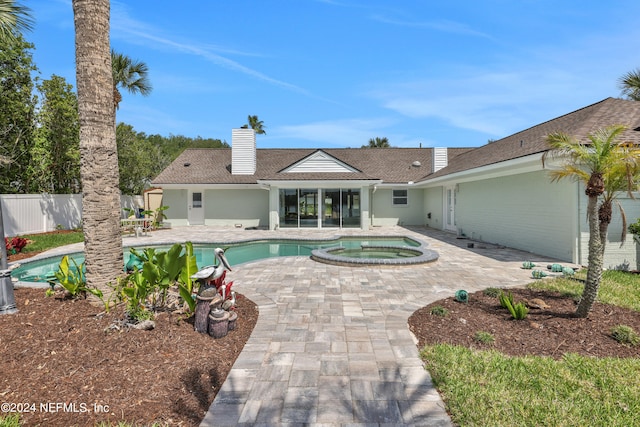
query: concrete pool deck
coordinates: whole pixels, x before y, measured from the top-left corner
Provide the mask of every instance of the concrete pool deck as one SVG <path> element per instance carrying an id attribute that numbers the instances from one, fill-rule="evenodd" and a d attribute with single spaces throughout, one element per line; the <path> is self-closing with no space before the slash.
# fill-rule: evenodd
<path id="1" fill-rule="evenodd" d="M 228 276 L 234 283 L 234 289 L 254 301 L 260 312 L 256 327 L 203 420 L 200 426 L 378 426 L 450 426 L 451 422 L 443 403 L 421 361 L 414 339 L 407 326 L 408 317 L 419 308 L 464 289 L 470 293 L 489 287 L 508 287 L 521 286 L 531 282 L 531 271 L 522 269 L 522 262 L 526 260 L 547 265 L 555 260 L 512 249 L 475 242 L 474 248 L 467 248 L 469 241 L 441 231 L 417 227 L 386 227 L 363 231 L 355 229 L 334 230 L 294 229 L 271 231 L 192 226 L 154 232 L 146 236 L 124 236 L 124 245 L 196 242 L 214 242 L 250 239 L 292 237 L 307 239 L 331 237 L 337 235 L 403 235 L 420 239 L 440 255 L 434 263 L 399 267 L 347 267 L 318 263 L 307 257 L 274 258 L 237 265 Z"/>

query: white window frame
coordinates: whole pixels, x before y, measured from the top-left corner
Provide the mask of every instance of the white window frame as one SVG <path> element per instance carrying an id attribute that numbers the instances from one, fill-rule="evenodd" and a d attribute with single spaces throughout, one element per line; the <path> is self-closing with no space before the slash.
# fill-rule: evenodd
<path id="1" fill-rule="evenodd" d="M 401 207 L 399 206 L 405 207 L 403 206 L 408 206 L 408 189 L 395 189 L 393 190 L 392 191 L 392 205 Z M 404 195 L 396 195 L 396 192 L 404 192 Z M 399 202 L 404 199 L 404 203 Z"/>

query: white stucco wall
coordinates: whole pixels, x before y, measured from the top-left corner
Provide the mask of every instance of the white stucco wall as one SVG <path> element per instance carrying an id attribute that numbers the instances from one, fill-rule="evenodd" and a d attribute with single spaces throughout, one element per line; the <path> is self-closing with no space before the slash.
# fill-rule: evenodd
<path id="1" fill-rule="evenodd" d="M 217 190 L 205 190 L 204 194 L 205 202 L 205 225 L 218 226 L 235 226 L 240 225 L 242 228 L 263 226 L 266 227 L 269 225 L 269 192 L 265 190 L 260 189 Z"/>
<path id="2" fill-rule="evenodd" d="M 443 229 L 443 187 L 436 187 L 432 188 L 424 189 L 424 211 L 425 225 L 437 229 Z M 429 214 L 431 214 L 431 218 L 428 218 Z"/>
<path id="3" fill-rule="evenodd" d="M 578 202 L 578 185 L 570 181 L 551 183 L 545 170 L 523 174 L 468 182 L 459 184 L 455 209 L 456 221 L 459 231 L 469 238 L 492 243 L 496 243 L 569 262 L 576 262 L 578 219 L 575 207 Z"/>
<path id="4" fill-rule="evenodd" d="M 424 189 L 408 189 L 408 206 L 392 206 L 392 189 L 388 188 L 379 188 L 371 195 L 371 222 L 373 226 L 413 225 L 425 225 L 424 202 Z"/>
<path id="5" fill-rule="evenodd" d="M 164 212 L 167 218 L 166 220 L 173 226 L 184 226 L 188 225 L 187 215 L 188 213 L 187 209 L 188 203 L 188 191 L 185 189 L 163 189 L 163 205 L 170 207 Z"/>

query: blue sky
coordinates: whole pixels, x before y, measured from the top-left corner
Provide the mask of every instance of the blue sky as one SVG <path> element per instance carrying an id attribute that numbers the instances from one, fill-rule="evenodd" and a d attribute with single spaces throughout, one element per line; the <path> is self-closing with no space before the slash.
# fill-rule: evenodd
<path id="1" fill-rule="evenodd" d="M 324 148 L 359 147 L 375 137 L 387 137 L 393 147 L 478 146 L 607 98 L 621 96 L 617 81 L 623 74 L 640 66 L 640 3 L 636 0 L 590 1 L 536 0 L 524 1 L 502 0 L 440 2 L 421 0 L 268 0 L 202 1 L 135 0 L 111 2 L 111 42 L 113 49 L 149 64 L 153 93 L 146 97 L 125 94 L 116 118 L 147 134 L 198 136 L 231 140 L 231 129 L 246 124 L 248 115 L 258 115 L 268 134 L 258 136 L 258 148 Z M 25 0 L 36 20 L 35 30 L 25 37 L 35 45 L 34 60 L 44 79 L 58 74 L 75 86 L 73 13 L 70 0 Z"/>

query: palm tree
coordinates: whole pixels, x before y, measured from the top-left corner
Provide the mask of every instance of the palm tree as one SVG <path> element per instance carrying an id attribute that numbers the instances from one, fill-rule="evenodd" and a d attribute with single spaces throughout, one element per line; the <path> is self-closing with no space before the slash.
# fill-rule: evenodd
<path id="1" fill-rule="evenodd" d="M 363 145 L 362 148 L 389 148 L 390 146 L 388 139 L 388 138 L 384 137 L 380 138 L 381 137 L 377 137 L 369 139 L 368 145 Z"/>
<path id="2" fill-rule="evenodd" d="M 26 31 L 30 31 L 33 27 L 33 19 L 30 14 L 31 10 L 27 7 L 19 4 L 13 0 L 0 0 L 0 37 L 6 40 L 15 38 L 15 31 L 21 32 Z"/>
<path id="3" fill-rule="evenodd" d="M 582 296 L 576 310 L 576 317 L 587 317 L 597 297 L 602 274 L 607 234 L 612 215 L 612 205 L 620 191 L 627 191 L 631 198 L 632 192 L 637 187 L 638 175 L 640 171 L 640 149 L 617 140 L 621 133 L 626 130 L 626 126 L 616 125 L 599 129 L 588 135 L 589 143 L 583 143 L 563 133 L 548 134 L 547 141 L 552 149 L 543 155 L 543 163 L 548 156 L 564 158 L 564 162 L 560 168 L 550 172 L 552 181 L 558 181 L 565 178 L 572 178 L 585 184 L 585 193 L 588 197 L 587 214 L 589 225 L 588 264 L 587 277 Z M 624 222 L 626 222 L 624 211 L 620 209 Z M 623 237 L 627 227 L 623 226 Z"/>
<path id="4" fill-rule="evenodd" d="M 257 115 L 249 115 L 248 118 L 248 124 L 243 125 L 242 128 L 249 128 L 249 127 L 254 130 L 256 134 L 266 134 L 264 123 L 263 121 L 259 120 Z"/>
<path id="5" fill-rule="evenodd" d="M 115 127 L 115 114 L 109 32 L 110 0 L 72 0 L 75 24 L 76 74 L 80 131 L 81 176 L 83 192 L 82 208 L 83 228 L 85 244 L 86 285 L 99 289 L 108 297 L 111 293 L 110 283 L 115 284 L 117 279 L 123 272 L 123 252 L 120 225 L 121 208 L 119 186 L 119 176 Z"/>
<path id="6" fill-rule="evenodd" d="M 621 89 L 623 94 L 627 96 L 630 100 L 640 101 L 640 68 L 635 70 L 631 71 L 624 75 L 619 79 L 619 85 Z"/>
<path id="7" fill-rule="evenodd" d="M 139 93 L 144 96 L 150 95 L 152 87 L 148 78 L 148 66 L 143 62 L 132 59 L 126 55 L 111 50 L 111 55 L 113 79 L 113 86 L 114 108 L 117 110 L 122 99 L 122 96 L 119 90 L 121 88 L 127 90 L 130 94 L 135 94 Z"/>
<path id="8" fill-rule="evenodd" d="M 30 9 L 11 0 L 0 0 L 0 40 L 5 41 L 9 41 L 14 40 L 16 36 L 15 32 L 27 31 L 32 29 L 33 22 Z M 2 210 L 2 204 L 0 199 L 0 237 L 2 241 L 0 244 L 0 268 L 3 272 L 0 278 L 0 314 L 11 314 L 16 312 L 13 285 L 10 278 L 7 274 L 8 260 L 4 238 L 5 234 L 4 230 Z M 9 158 L 0 155 L 0 164 L 5 164 L 10 162 Z"/>

